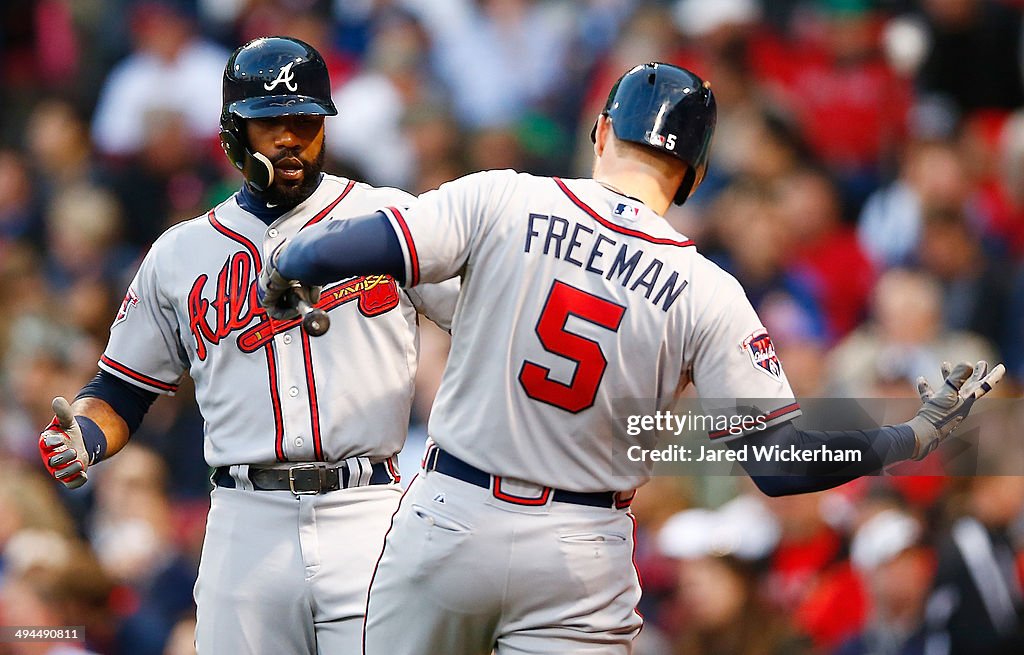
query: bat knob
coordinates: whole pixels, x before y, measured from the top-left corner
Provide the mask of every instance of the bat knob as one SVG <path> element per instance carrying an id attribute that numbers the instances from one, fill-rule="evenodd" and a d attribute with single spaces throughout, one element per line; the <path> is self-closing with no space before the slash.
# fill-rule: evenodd
<path id="1" fill-rule="evenodd" d="M 314 308 L 305 313 L 302 323 L 303 328 L 309 336 L 317 337 L 321 336 L 327 332 L 330 326 L 330 319 L 326 313 L 322 309 Z"/>

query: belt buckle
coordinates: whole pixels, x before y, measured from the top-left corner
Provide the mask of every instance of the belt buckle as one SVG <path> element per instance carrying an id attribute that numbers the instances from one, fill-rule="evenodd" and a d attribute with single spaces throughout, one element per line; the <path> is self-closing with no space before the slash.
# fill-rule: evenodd
<path id="1" fill-rule="evenodd" d="M 304 463 L 291 466 L 288 469 L 288 473 L 289 489 L 293 495 L 309 495 L 321 493 L 322 485 L 322 476 L 316 475 L 317 488 L 312 490 L 296 490 L 295 485 L 296 480 L 295 475 L 295 471 L 306 471 L 304 470 L 315 471 L 318 469 L 318 465 L 314 463 Z"/>

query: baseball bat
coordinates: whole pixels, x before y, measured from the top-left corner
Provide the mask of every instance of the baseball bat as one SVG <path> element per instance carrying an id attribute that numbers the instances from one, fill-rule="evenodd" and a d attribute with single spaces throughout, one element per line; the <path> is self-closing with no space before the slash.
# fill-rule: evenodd
<path id="1" fill-rule="evenodd" d="M 302 327 L 305 332 L 311 336 L 318 337 L 326 333 L 330 327 L 330 319 L 327 314 L 321 309 L 312 306 L 307 302 L 296 294 L 295 301 L 296 307 L 303 318 L 302 323 Z"/>

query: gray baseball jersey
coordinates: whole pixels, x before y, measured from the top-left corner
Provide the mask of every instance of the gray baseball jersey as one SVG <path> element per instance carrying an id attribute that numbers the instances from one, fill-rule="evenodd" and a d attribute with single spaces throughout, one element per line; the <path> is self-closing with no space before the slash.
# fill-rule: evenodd
<path id="1" fill-rule="evenodd" d="M 768 335 L 736 280 L 697 252 L 693 244 L 642 203 L 591 180 L 561 180 L 502 170 L 469 175 L 425 194 L 407 208 L 391 207 L 386 212 L 405 250 L 407 283 L 435 282 L 462 275 L 462 290 L 453 321 L 453 346 L 429 424 L 430 437 L 446 451 L 491 474 L 579 492 L 628 490 L 648 480 L 651 464 L 613 456 L 613 439 L 626 439 L 619 399 L 648 399 L 648 411 L 669 410 L 681 389 L 692 381 L 703 399 L 775 399 L 760 408 L 761 425 L 769 426 L 795 417 L 800 412 Z"/>
<path id="2" fill-rule="evenodd" d="M 416 313 L 418 309 L 445 327 L 454 308 L 455 287 L 402 290 L 386 276 L 359 277 L 325 286 L 319 306 L 331 313 L 332 329 L 321 338 L 311 338 L 299 328 L 299 321 L 273 322 L 259 305 L 256 295 L 258 275 L 264 256 L 303 227 L 319 222 L 367 213 L 382 204 L 408 202 L 410 195 L 395 189 L 374 187 L 327 175 L 312 196 L 269 226 L 243 210 L 233 197 L 204 215 L 170 228 L 153 245 L 132 282 L 111 329 L 110 340 L 99 364 L 104 370 L 154 392 L 172 394 L 186 370 L 195 382 L 197 400 L 206 422 L 205 460 L 212 466 L 319 460 L 337 462 L 352 457 L 386 460 L 401 449 L 407 431 L 416 367 Z"/>
<path id="3" fill-rule="evenodd" d="M 143 262 L 116 317 L 100 366 L 110 373 L 157 393 L 173 393 L 186 370 L 195 382 L 197 400 L 206 422 L 205 457 L 212 467 L 228 467 L 235 487 L 214 486 L 195 595 L 197 610 L 196 646 L 199 654 L 356 652 L 359 646 L 367 590 L 388 522 L 401 493 L 398 484 L 359 486 L 322 494 L 294 495 L 288 490 L 256 490 L 249 476 L 250 465 L 288 467 L 287 462 L 346 462 L 350 479 L 368 485 L 372 462 L 385 461 L 393 481 L 399 480 L 393 457 L 404 443 L 410 413 L 417 348 L 416 307 L 446 327 L 456 302 L 457 284 L 403 291 L 387 276 L 356 277 L 326 286 L 317 305 L 330 313 L 333 327 L 320 338 L 310 338 L 295 321 L 273 322 L 257 302 L 257 278 L 266 254 L 308 224 L 364 214 L 383 203 L 408 201 L 409 195 L 395 189 L 377 188 L 326 175 L 309 198 L 268 226 L 229 198 L 207 214 L 171 228 L 157 240 Z"/>

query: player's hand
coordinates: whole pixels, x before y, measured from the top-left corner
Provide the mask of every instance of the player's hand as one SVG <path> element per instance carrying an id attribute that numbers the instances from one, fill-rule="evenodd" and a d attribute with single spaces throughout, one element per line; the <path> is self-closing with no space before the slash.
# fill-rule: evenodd
<path id="1" fill-rule="evenodd" d="M 990 370 L 987 362 L 979 361 L 975 366 L 963 361 L 954 367 L 947 362 L 942 363 L 943 386 L 934 391 L 924 377 L 917 380 L 918 392 L 923 404 L 915 417 L 908 422 L 914 431 L 917 443 L 913 458 L 919 460 L 925 457 L 953 432 L 968 414 L 975 401 L 989 392 L 1002 378 L 1006 369 L 1001 363 Z"/>
<path id="2" fill-rule="evenodd" d="M 300 313 L 298 309 L 298 300 L 304 301 L 311 306 L 320 300 L 321 286 L 310 286 L 302 285 L 298 280 L 289 280 L 282 276 L 275 265 L 284 243 L 282 243 L 271 254 L 261 272 L 258 287 L 258 295 L 261 306 L 265 309 L 270 317 L 276 320 L 288 320 L 300 317 Z"/>
<path id="3" fill-rule="evenodd" d="M 38 445 L 44 465 L 52 477 L 71 489 L 84 485 L 87 480 L 88 457 L 81 430 L 74 416 L 71 406 L 64 397 L 56 397 L 51 404 L 56 416 L 41 434 Z"/>

